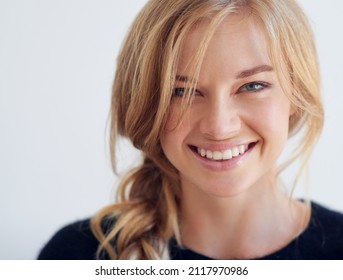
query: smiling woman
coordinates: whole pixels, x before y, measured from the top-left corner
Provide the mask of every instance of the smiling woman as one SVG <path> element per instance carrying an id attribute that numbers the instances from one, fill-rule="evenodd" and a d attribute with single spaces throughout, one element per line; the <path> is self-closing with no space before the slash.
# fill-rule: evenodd
<path id="1" fill-rule="evenodd" d="M 163 134 L 161 138 L 161 145 L 166 156 L 179 172 L 183 197 L 181 202 L 190 205 L 187 196 L 194 204 L 195 191 L 192 187 L 199 188 L 207 194 L 222 196 L 233 196 L 252 186 L 265 188 L 270 184 L 265 181 L 275 180 L 275 174 L 271 174 L 276 162 L 284 147 L 288 137 L 288 122 L 292 113 L 290 101 L 284 93 L 279 82 L 268 55 L 267 41 L 259 24 L 248 12 L 242 12 L 225 19 L 216 29 L 207 48 L 196 85 L 196 92 L 191 99 L 191 104 L 183 116 L 179 125 L 180 100 L 172 100 L 169 117 Z M 202 37 L 209 25 L 204 21 L 191 31 L 185 42 L 180 54 L 180 61 L 177 68 L 177 73 L 184 77 L 188 76 L 187 65 L 191 65 L 192 57 L 200 43 Z M 176 80 L 176 87 L 181 89 L 184 83 Z M 198 205 L 204 205 L 204 201 Z"/>
<path id="2" fill-rule="evenodd" d="M 319 73 L 316 50 L 306 17 L 294 0 L 223 0 L 219 1 L 187 0 L 150 0 L 133 24 L 120 54 L 113 88 L 111 118 L 111 149 L 114 168 L 116 139 L 120 136 L 128 138 L 134 146 L 142 151 L 143 162 L 123 179 L 120 185 L 118 202 L 105 208 L 91 219 L 68 226 L 57 233 L 41 252 L 40 259 L 90 259 L 95 258 L 134 259 L 343 259 L 343 215 L 327 209 L 313 202 L 293 199 L 283 192 L 279 179 L 280 169 L 277 162 L 290 137 L 300 131 L 302 137 L 292 159 L 302 158 L 304 167 L 321 132 L 323 121 L 323 111 L 319 89 Z"/>

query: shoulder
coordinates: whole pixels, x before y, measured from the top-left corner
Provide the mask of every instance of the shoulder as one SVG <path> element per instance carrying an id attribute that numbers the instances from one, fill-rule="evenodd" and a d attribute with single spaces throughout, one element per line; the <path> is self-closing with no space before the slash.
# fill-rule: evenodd
<path id="1" fill-rule="evenodd" d="M 337 211 L 332 210 L 321 205 L 316 203 L 312 202 L 312 213 L 310 223 L 306 231 L 298 238 L 306 244 L 305 252 L 311 257 L 309 258 L 317 259 L 343 259 L 343 214 Z"/>
<path id="2" fill-rule="evenodd" d="M 55 260 L 59 260 L 66 259 L 64 260 L 78 259 L 80 260 L 95 259 L 96 253 L 99 243 L 95 236 L 93 234 L 90 225 L 90 219 L 86 219 L 66 226 L 59 230 L 47 243 L 43 248 L 39 254 L 38 259 Z"/>
<path id="3" fill-rule="evenodd" d="M 319 204 L 312 202 L 312 215 L 310 225 L 313 228 L 321 229 L 322 230 L 329 236 L 333 236 L 337 237 L 342 235 L 341 240 L 343 240 L 343 213 L 327 208 Z"/>
<path id="4" fill-rule="evenodd" d="M 328 225 L 333 226 L 337 221 L 339 224 L 343 224 L 343 213 L 338 211 L 333 210 L 317 203 L 315 202 L 311 202 L 312 208 L 312 214 L 313 218 L 320 220 L 320 221 L 325 223 Z"/>

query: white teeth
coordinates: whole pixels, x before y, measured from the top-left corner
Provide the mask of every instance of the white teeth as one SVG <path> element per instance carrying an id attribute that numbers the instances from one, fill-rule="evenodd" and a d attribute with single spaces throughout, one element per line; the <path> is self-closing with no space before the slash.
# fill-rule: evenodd
<path id="1" fill-rule="evenodd" d="M 213 159 L 216 160 L 222 160 L 223 158 L 223 153 L 218 151 L 214 151 L 213 154 Z"/>
<path id="2" fill-rule="evenodd" d="M 232 157 L 232 152 L 229 148 L 229 150 L 225 150 L 223 153 L 223 159 L 226 160 L 233 158 Z"/>
<path id="3" fill-rule="evenodd" d="M 234 158 L 235 157 L 239 155 L 239 149 L 236 147 L 235 146 L 232 150 L 232 154 Z"/>
<path id="4" fill-rule="evenodd" d="M 206 153 L 206 150 L 203 149 L 202 148 L 200 153 L 202 157 L 205 157 Z"/>
<path id="5" fill-rule="evenodd" d="M 197 152 L 203 157 L 216 161 L 225 160 L 229 160 L 240 155 L 244 154 L 248 149 L 248 145 L 241 145 L 234 147 L 231 149 L 229 149 L 221 151 L 216 151 L 206 150 L 201 148 L 197 148 Z"/>

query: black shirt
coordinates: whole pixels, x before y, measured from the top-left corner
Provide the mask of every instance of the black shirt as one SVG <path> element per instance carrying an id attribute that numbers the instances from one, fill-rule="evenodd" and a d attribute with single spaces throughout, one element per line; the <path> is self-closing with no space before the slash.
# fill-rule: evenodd
<path id="1" fill-rule="evenodd" d="M 282 249 L 269 255 L 265 256 L 259 259 L 272 260 L 292 260 L 296 259 L 309 260 L 319 259 L 320 260 L 334 259 L 343 260 L 343 214 L 328 209 L 316 203 L 312 203 L 312 212 L 309 225 L 303 233 Z M 99 243 L 92 233 L 90 227 L 90 220 L 88 219 L 71 224 L 65 227 L 56 233 L 40 252 L 38 259 L 57 260 L 65 259 L 66 260 L 90 260 L 95 259 L 97 250 Z M 174 240 L 171 240 L 169 245 L 170 249 L 170 258 L 176 260 L 210 260 L 210 258 L 186 248 L 180 248 Z"/>

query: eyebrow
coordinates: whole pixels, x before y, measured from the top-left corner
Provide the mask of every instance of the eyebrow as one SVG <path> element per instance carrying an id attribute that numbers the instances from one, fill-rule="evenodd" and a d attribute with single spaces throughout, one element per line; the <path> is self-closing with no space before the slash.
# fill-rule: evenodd
<path id="1" fill-rule="evenodd" d="M 258 65 L 260 66 L 256 66 L 250 69 L 244 70 L 237 75 L 236 78 L 237 79 L 241 79 L 249 77 L 257 74 L 263 72 L 269 72 L 274 71 L 273 67 L 269 65 Z M 182 82 L 188 82 L 189 80 L 190 79 L 186 76 L 180 75 L 176 75 L 176 80 Z"/>
<path id="2" fill-rule="evenodd" d="M 189 80 L 190 79 L 186 76 L 178 75 L 176 75 L 176 80 L 182 82 L 188 82 Z"/>
<path id="3" fill-rule="evenodd" d="M 261 65 L 254 67 L 250 69 L 245 70 L 239 73 L 236 77 L 237 79 L 241 79 L 249 77 L 262 72 L 269 72 L 274 70 L 272 66 L 268 65 Z"/>

